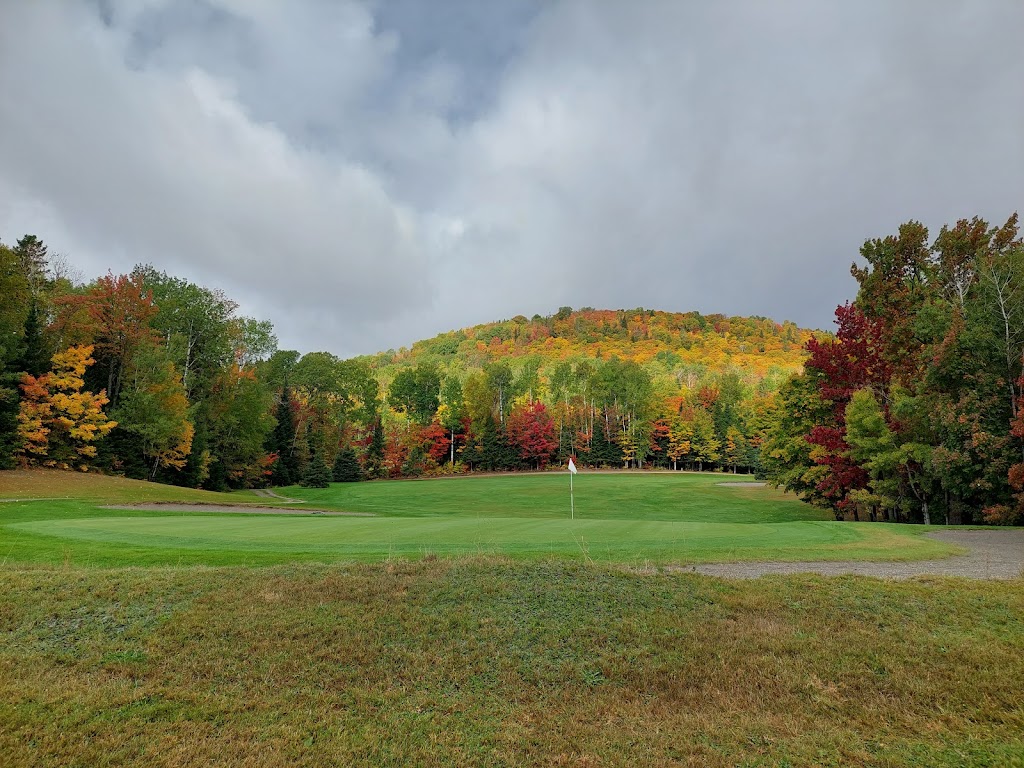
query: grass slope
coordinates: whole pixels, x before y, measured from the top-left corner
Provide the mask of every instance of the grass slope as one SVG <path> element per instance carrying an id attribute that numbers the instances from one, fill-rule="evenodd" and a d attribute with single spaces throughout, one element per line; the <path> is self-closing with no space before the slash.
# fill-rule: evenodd
<path id="1" fill-rule="evenodd" d="M 0 498 L 19 498 L 0 504 L 0 562 L 74 563 L 87 565 L 268 564 L 300 560 L 335 561 L 433 555 L 498 554 L 529 558 L 556 556 L 611 562 L 691 563 L 728 560 L 917 559 L 947 555 L 952 548 L 920 536 L 921 528 L 822 521 L 820 512 L 767 488 L 738 488 L 719 485 L 727 476 L 707 474 L 586 474 L 576 478 L 578 519 L 568 520 L 567 476 L 548 474 L 334 485 L 326 490 L 286 489 L 284 493 L 303 498 L 318 508 L 375 513 L 375 517 L 280 516 L 104 509 L 102 504 L 134 501 L 267 502 L 251 494 L 214 494 L 116 479 L 60 473 L 0 473 Z"/>
<path id="2" fill-rule="evenodd" d="M 562 560 L 531 563 L 489 558 L 333 566 L 294 565 L 263 569 L 0 569 L 0 753 L 7 768 L 62 766 L 513 766 L 517 765 L 648 766 L 1024 766 L 1024 592 L 1019 584 L 932 580 L 896 584 L 858 578 L 790 577 L 735 583 L 700 576 L 644 574 Z"/>

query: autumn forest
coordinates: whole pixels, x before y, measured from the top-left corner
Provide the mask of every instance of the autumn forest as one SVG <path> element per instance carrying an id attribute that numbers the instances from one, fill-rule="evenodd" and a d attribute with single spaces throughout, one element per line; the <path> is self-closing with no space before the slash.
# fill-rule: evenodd
<path id="1" fill-rule="evenodd" d="M 866 241 L 852 270 L 860 289 L 851 302 L 837 308 L 834 335 L 760 317 L 563 307 L 550 316 L 522 316 L 451 332 L 371 356 L 341 359 L 329 353 L 279 350 L 271 322 L 241 316 L 229 296 L 145 265 L 83 282 L 34 235 L 0 248 L 0 467 L 32 465 L 106 473 L 213 490 L 498 471 L 561 467 L 572 456 L 580 466 L 754 473 L 845 519 L 1008 524 L 1024 522 L 1024 251 L 1014 217 L 999 227 L 974 218 L 944 227 L 933 240 L 923 225 L 909 221 L 894 235 Z"/>

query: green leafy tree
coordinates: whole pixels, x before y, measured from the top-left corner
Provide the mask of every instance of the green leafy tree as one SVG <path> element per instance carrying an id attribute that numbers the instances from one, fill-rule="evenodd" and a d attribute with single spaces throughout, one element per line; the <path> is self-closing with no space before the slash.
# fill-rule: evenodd
<path id="1" fill-rule="evenodd" d="M 691 454 L 693 436 L 692 421 L 685 418 L 681 412 L 677 412 L 668 419 L 668 442 L 666 452 L 667 457 L 672 463 L 672 470 L 678 470 L 678 462 Z"/>
<path id="2" fill-rule="evenodd" d="M 443 428 L 449 432 L 449 462 L 454 466 L 456 449 L 456 435 L 463 430 L 464 407 L 463 396 L 463 390 L 460 380 L 455 376 L 447 376 L 441 389 L 440 404 L 438 411 L 439 422 Z"/>
<path id="3" fill-rule="evenodd" d="M 150 294 L 157 309 L 151 321 L 158 338 L 181 373 L 183 386 L 191 402 L 201 399 L 208 393 L 214 378 L 223 370 L 235 362 L 232 324 L 236 321 L 237 304 L 229 299 L 220 291 L 208 289 L 159 271 L 150 265 L 138 265 L 132 272 Z"/>
<path id="4" fill-rule="evenodd" d="M 722 442 L 726 442 L 730 428 L 736 428 L 739 423 L 739 411 L 746 394 L 744 388 L 742 380 L 736 371 L 728 371 L 719 377 L 718 386 L 718 395 L 711 409 L 711 414 L 715 425 L 716 433 Z"/>
<path id="5" fill-rule="evenodd" d="M 861 255 L 867 263 L 865 267 L 851 266 L 851 274 L 858 280 L 859 288 L 855 304 L 867 320 L 876 324 L 879 331 L 875 336 L 879 356 L 888 364 L 898 381 L 910 383 L 920 374 L 922 344 L 915 332 L 914 323 L 918 311 L 932 296 L 936 283 L 933 277 L 935 270 L 928 241 L 928 230 L 920 222 L 910 221 L 900 226 L 897 235 L 867 240 L 861 248 Z"/>
<path id="6" fill-rule="evenodd" d="M 485 365 L 484 372 L 487 387 L 492 395 L 492 412 L 500 425 L 504 424 L 505 416 L 509 408 L 509 404 L 516 394 L 513 386 L 514 382 L 514 375 L 509 365 L 504 360 Z"/>
<path id="7" fill-rule="evenodd" d="M 928 500 L 928 470 L 931 450 L 928 445 L 901 439 L 901 435 L 891 428 L 879 403 L 870 389 L 863 389 L 854 393 L 846 409 L 847 440 L 851 455 L 869 473 L 872 498 L 888 509 L 895 509 L 906 504 L 908 490 L 919 503 L 923 522 L 928 525 L 931 521 Z"/>
<path id="8" fill-rule="evenodd" d="M 121 398 L 117 407 L 111 410 L 111 417 L 121 425 L 114 433 L 123 432 L 136 437 L 141 457 L 148 468 L 148 479 L 155 479 L 161 469 L 183 469 L 191 451 L 195 428 L 190 420 L 189 405 L 180 375 L 164 349 L 153 347 L 137 352 L 125 374 Z"/>
<path id="9" fill-rule="evenodd" d="M 438 367 L 429 363 L 400 370 L 392 382 L 389 391 L 389 402 L 393 408 L 408 415 L 418 425 L 428 425 L 437 412 L 440 402 L 441 376 Z"/>
<path id="10" fill-rule="evenodd" d="M 830 422 L 832 405 L 822 399 L 816 376 L 809 374 L 799 374 L 791 377 L 780 388 L 775 407 L 766 417 L 766 425 L 760 453 L 763 475 L 770 484 L 798 494 L 802 499 L 818 506 L 830 506 L 819 489 L 822 479 L 828 472 L 828 468 L 817 463 L 813 456 L 813 447 L 807 438 L 816 425 Z"/>
<path id="11" fill-rule="evenodd" d="M 721 458 L 721 450 L 722 444 L 716 433 L 713 418 L 708 412 L 702 409 L 696 409 L 693 420 L 692 455 L 698 466 L 698 471 L 703 471 L 705 463 L 717 463 Z"/>
<path id="12" fill-rule="evenodd" d="M 734 425 L 730 425 L 727 429 L 725 440 L 723 442 L 723 458 L 725 462 L 732 470 L 735 475 L 738 465 L 743 462 L 747 452 L 747 441 L 741 430 Z"/>
<path id="13" fill-rule="evenodd" d="M 209 475 L 203 486 L 215 490 L 248 487 L 265 481 L 267 473 L 265 443 L 275 424 L 271 415 L 273 396 L 257 379 L 253 370 L 232 365 L 215 379 L 209 396 L 200 405 L 205 412 L 198 416 L 206 426 L 205 450 L 209 450 Z"/>

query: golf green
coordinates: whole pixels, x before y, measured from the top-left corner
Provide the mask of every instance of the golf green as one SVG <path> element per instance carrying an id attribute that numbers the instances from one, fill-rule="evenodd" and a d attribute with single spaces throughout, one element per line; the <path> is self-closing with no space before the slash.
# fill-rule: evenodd
<path id="1" fill-rule="evenodd" d="M 570 519 L 567 476 L 550 474 L 339 484 L 323 489 L 286 488 L 279 493 L 302 501 L 274 514 L 204 509 L 108 509 L 104 503 L 132 503 L 131 484 L 100 493 L 95 489 L 83 498 L 23 500 L 0 505 L 0 541 L 10 561 L 75 562 L 98 565 L 207 564 L 261 564 L 302 560 L 328 561 L 484 554 L 531 558 L 556 556 L 611 562 L 681 564 L 737 560 L 917 559 L 944 555 L 950 550 L 907 526 L 837 522 L 787 495 L 758 485 L 722 485 L 733 479 L 723 475 L 680 473 L 597 473 L 579 476 L 574 485 L 575 517 Z M 243 492 L 217 498 L 223 502 L 280 502 Z M 364 513 L 372 516 L 325 515 L 314 510 Z"/>

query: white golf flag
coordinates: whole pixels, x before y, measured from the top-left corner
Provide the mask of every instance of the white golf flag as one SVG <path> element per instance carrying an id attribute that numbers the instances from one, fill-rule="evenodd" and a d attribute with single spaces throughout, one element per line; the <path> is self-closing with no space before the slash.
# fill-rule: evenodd
<path id="1" fill-rule="evenodd" d="M 577 470 L 572 458 L 570 458 L 568 464 L 568 469 L 571 474 L 576 474 Z"/>

